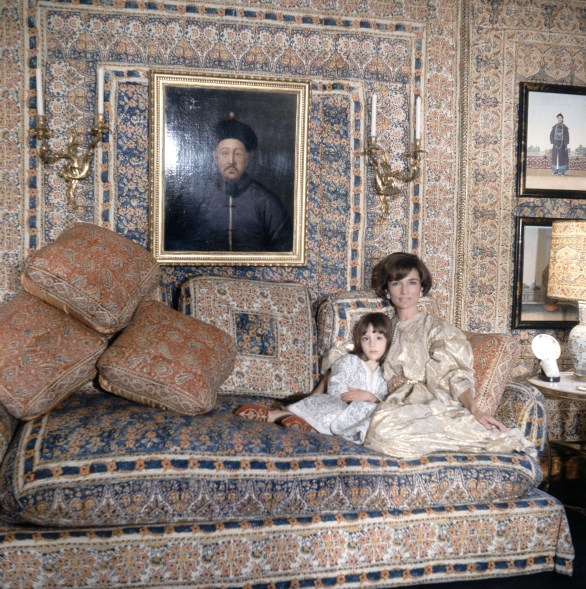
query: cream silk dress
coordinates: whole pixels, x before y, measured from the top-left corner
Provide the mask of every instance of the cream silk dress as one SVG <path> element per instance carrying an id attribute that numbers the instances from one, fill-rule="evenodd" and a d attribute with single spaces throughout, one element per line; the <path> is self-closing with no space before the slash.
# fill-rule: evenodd
<path id="1" fill-rule="evenodd" d="M 346 402 L 339 397 L 350 388 L 357 388 L 371 392 L 380 400 L 387 397 L 387 387 L 381 368 L 371 371 L 367 364 L 355 354 L 346 354 L 337 359 L 333 364 L 330 378 L 328 382 L 327 393 L 315 393 L 306 398 L 287 406 L 287 410 L 305 420 L 317 431 L 324 434 L 341 436 L 356 443 L 363 444 L 369 425 L 371 415 L 377 406 L 375 402 L 359 401 Z"/>
<path id="2" fill-rule="evenodd" d="M 370 424 L 364 444 L 373 449 L 394 457 L 415 458 L 439 451 L 472 452 L 501 452 L 524 451 L 536 457 L 536 448 L 515 428 L 502 433 L 495 428 L 488 430 L 457 400 L 468 389 L 474 394 L 475 389 L 472 350 L 463 332 L 434 315 L 422 312 L 403 322 L 393 317 L 394 330 L 392 344 L 383 367 L 384 376 L 388 383 L 389 397 L 379 404 L 371 417 Z"/>

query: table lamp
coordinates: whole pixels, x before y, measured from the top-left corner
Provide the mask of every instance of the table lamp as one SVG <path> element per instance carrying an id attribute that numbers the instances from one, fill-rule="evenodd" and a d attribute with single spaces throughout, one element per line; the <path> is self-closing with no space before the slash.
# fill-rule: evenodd
<path id="1" fill-rule="evenodd" d="M 547 294 L 552 298 L 578 301 L 579 323 L 571 330 L 568 340 L 568 349 L 574 364 L 574 378 L 586 381 L 586 220 L 554 221 L 552 225 L 552 233 Z"/>

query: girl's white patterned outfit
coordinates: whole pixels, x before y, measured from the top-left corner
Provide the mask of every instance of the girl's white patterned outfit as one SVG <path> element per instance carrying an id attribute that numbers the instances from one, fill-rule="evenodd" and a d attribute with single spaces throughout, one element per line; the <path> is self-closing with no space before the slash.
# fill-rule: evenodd
<path id="1" fill-rule="evenodd" d="M 370 417 L 377 406 L 376 402 L 360 401 L 345 402 L 340 396 L 351 388 L 366 390 L 372 393 L 381 401 L 387 397 L 387 386 L 380 366 L 372 372 L 364 360 L 353 354 L 348 354 L 341 357 L 334 362 L 326 393 L 315 393 L 304 399 L 287 406 L 290 412 L 304 419 L 317 431 L 323 434 L 340 436 L 359 444 L 363 444 L 370 421 Z"/>

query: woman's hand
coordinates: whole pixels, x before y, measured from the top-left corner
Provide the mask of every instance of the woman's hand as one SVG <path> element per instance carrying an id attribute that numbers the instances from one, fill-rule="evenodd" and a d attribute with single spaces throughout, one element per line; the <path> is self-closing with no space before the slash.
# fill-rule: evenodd
<path id="1" fill-rule="evenodd" d="M 486 429 L 490 429 L 495 426 L 500 432 L 505 432 L 509 429 L 495 418 L 487 414 L 480 409 L 474 399 L 470 390 L 469 390 L 459 396 L 459 400 L 465 408 L 467 408 L 477 421 L 483 425 Z"/>
<path id="2" fill-rule="evenodd" d="M 366 401 L 376 403 L 380 400 L 375 395 L 368 391 L 354 388 L 350 388 L 347 392 L 343 393 L 340 398 L 345 402 L 360 401 Z"/>
<path id="3" fill-rule="evenodd" d="M 476 410 L 471 412 L 475 419 L 480 423 L 487 429 L 491 429 L 492 427 L 496 427 L 500 432 L 505 432 L 509 429 L 507 427 L 495 418 L 485 413 L 476 406 Z"/>

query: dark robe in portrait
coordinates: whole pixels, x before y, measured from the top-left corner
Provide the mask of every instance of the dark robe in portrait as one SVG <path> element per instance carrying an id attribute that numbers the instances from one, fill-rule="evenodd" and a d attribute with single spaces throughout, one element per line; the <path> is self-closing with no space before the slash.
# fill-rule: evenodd
<path id="1" fill-rule="evenodd" d="M 552 170 L 555 175 L 557 173 L 562 174 L 566 172 L 569 166 L 568 148 L 569 140 L 569 130 L 567 126 L 561 122 L 552 127 L 550 134 L 550 142 L 552 145 Z"/>
<path id="2" fill-rule="evenodd" d="M 292 250 L 292 222 L 283 204 L 277 196 L 261 184 L 245 174 L 236 182 L 226 182 L 221 178 L 208 189 L 190 198 L 188 206 L 184 210 L 185 215 L 182 224 L 182 230 L 167 232 L 166 249 L 182 251 L 259 252 L 284 252 Z"/>

